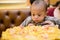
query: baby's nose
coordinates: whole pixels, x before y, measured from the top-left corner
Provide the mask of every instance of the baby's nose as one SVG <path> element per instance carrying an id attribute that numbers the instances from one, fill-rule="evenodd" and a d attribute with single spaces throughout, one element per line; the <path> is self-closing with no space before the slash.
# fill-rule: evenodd
<path id="1" fill-rule="evenodd" d="M 37 14 L 35 17 L 36 18 L 38 18 Z"/>

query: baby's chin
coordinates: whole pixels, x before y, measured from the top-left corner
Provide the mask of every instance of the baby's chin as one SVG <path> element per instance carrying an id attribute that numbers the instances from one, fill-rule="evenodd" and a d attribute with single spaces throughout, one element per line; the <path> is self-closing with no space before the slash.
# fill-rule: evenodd
<path id="1" fill-rule="evenodd" d="M 32 20 L 36 23 L 40 23 L 44 21 L 36 20 Z"/>
<path id="2" fill-rule="evenodd" d="M 33 21 L 36 23 L 40 23 L 40 21 Z"/>

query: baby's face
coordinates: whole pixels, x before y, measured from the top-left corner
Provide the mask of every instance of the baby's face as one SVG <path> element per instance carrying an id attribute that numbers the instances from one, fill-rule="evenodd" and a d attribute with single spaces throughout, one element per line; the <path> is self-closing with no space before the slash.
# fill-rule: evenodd
<path id="1" fill-rule="evenodd" d="M 31 11 L 32 20 L 37 23 L 39 22 L 43 22 L 44 19 L 46 15 L 46 12 L 44 8 L 43 7 L 39 8 L 35 7 L 33 7 L 32 6 Z"/>

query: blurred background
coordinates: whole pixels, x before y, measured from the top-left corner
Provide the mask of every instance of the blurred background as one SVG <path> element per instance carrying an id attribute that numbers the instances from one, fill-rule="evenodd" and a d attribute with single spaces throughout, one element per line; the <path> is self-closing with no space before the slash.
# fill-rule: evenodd
<path id="1" fill-rule="evenodd" d="M 0 9 L 20 9 L 29 8 L 31 4 L 31 2 L 35 1 L 33 0 L 0 0 Z M 53 5 L 58 1 L 60 0 L 45 0 L 48 4 Z"/>

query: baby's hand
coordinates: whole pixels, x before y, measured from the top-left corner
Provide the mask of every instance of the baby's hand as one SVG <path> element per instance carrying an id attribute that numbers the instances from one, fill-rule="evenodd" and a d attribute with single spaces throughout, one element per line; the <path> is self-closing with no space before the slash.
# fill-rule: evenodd
<path id="1" fill-rule="evenodd" d="M 25 27 L 21 25 L 18 27 L 23 28 Z"/>
<path id="2" fill-rule="evenodd" d="M 29 22 L 28 26 L 34 26 L 34 24 L 30 23 Z"/>
<path id="3" fill-rule="evenodd" d="M 50 25 L 45 25 L 41 27 L 44 29 L 49 29 Z"/>

